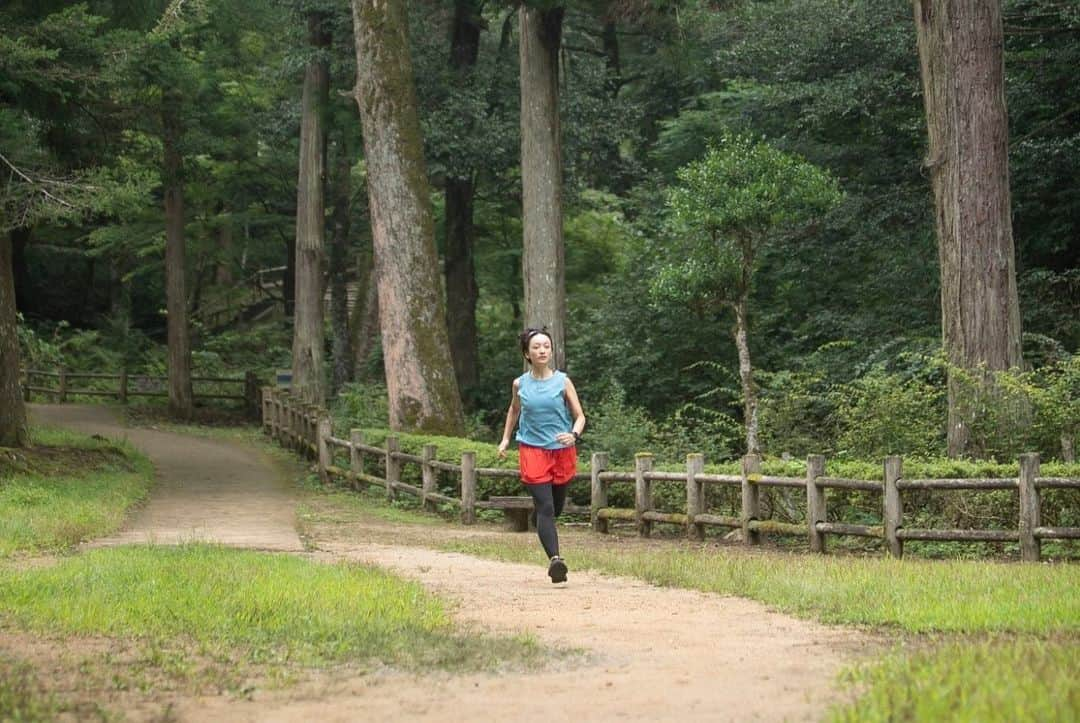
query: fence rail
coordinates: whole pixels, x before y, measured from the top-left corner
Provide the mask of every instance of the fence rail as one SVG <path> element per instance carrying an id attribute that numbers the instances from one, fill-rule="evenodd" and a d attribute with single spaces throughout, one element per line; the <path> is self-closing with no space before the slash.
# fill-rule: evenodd
<path id="1" fill-rule="evenodd" d="M 590 480 L 591 491 L 589 507 L 568 506 L 567 512 L 589 514 L 592 530 L 607 534 L 611 520 L 633 522 L 641 536 L 649 537 L 655 524 L 678 525 L 693 539 L 704 539 L 706 527 L 738 528 L 746 545 L 760 544 L 762 534 L 805 536 L 813 552 L 825 553 L 827 535 L 847 535 L 882 540 L 891 555 L 901 558 L 905 541 L 973 541 L 1018 542 L 1022 559 L 1033 561 L 1041 558 L 1041 541 L 1051 539 L 1080 539 L 1080 528 L 1048 527 L 1041 525 L 1041 491 L 1048 489 L 1080 489 L 1080 478 L 1039 477 L 1039 455 L 1020 455 L 1020 472 L 1017 478 L 991 479 L 904 479 L 902 458 L 895 456 L 884 459 L 884 481 L 826 477 L 824 456 L 809 455 L 805 477 L 781 477 L 761 474 L 758 456 L 743 457 L 741 475 L 705 473 L 703 454 L 688 454 L 685 472 L 654 471 L 652 454 L 637 454 L 633 471 L 608 469 L 608 454 L 601 452 L 592 454 L 590 474 L 577 474 L 575 480 Z M 517 478 L 516 470 L 476 467 L 475 452 L 463 451 L 460 464 L 436 460 L 436 446 L 425 445 L 420 455 L 402 453 L 398 436 L 387 436 L 384 448 L 366 444 L 361 430 L 352 429 L 348 440 L 334 437 L 328 411 L 292 398 L 289 392 L 265 386 L 262 391 L 262 422 L 264 431 L 279 443 L 317 461 L 320 480 L 325 484 L 338 477 L 356 486 L 382 486 L 391 500 L 401 491 L 416 496 L 428 510 L 441 503 L 457 507 L 463 524 L 475 523 L 477 509 L 502 509 L 510 514 L 514 498 L 477 499 L 477 478 Z M 1017 490 L 1019 521 L 1018 529 L 905 529 L 903 491 Z M 828 490 L 871 492 L 881 495 L 881 524 L 850 524 L 828 520 Z M 805 489 L 807 517 L 801 524 L 760 518 L 760 489 Z M 740 515 L 719 515 L 707 509 L 708 485 L 739 488 Z M 686 511 L 666 511 L 655 508 L 653 493 L 656 485 L 680 484 L 685 490 Z M 613 484 L 634 484 L 634 508 L 618 508 L 608 504 L 608 489 Z M 437 491 L 437 471 L 458 476 L 456 498 Z M 401 481 L 402 464 L 420 465 L 422 485 L 418 487 Z M 383 478 L 365 471 L 365 456 L 376 456 L 383 461 Z M 349 467 L 335 465 L 335 451 L 348 451 Z"/>
<path id="2" fill-rule="evenodd" d="M 60 403 L 67 403 L 69 396 L 90 396 L 114 398 L 125 405 L 131 397 L 168 397 L 168 392 L 161 389 L 169 381 L 166 376 L 127 373 L 75 372 L 61 368 L 55 371 L 31 369 L 22 371 L 22 384 L 24 400 L 30 402 L 34 393 L 46 395 Z M 243 377 L 192 377 L 193 384 L 233 384 L 241 387 L 237 393 L 200 392 L 197 388 L 192 391 L 195 400 L 230 400 L 243 402 L 250 417 L 257 418 L 259 413 L 259 383 L 255 373 L 250 371 Z M 72 383 L 81 380 L 93 380 L 116 381 L 115 387 L 103 389 L 80 386 Z M 54 387 L 33 383 L 43 379 L 56 379 Z"/>

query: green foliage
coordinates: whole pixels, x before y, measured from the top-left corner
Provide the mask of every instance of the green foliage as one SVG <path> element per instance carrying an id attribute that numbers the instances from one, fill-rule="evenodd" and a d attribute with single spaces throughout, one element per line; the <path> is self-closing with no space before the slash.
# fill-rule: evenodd
<path id="1" fill-rule="evenodd" d="M 885 364 L 875 364 L 863 375 L 835 390 L 835 414 L 839 430 L 836 442 L 837 455 L 854 458 L 883 457 L 890 454 L 933 456 L 944 449 L 946 402 L 943 380 L 943 365 L 939 357 L 913 359 L 911 368 L 898 370 Z"/>
<path id="2" fill-rule="evenodd" d="M 704 157 L 677 170 L 678 183 L 666 194 L 672 230 L 678 241 L 676 260 L 662 263 L 653 289 L 655 297 L 671 303 L 731 304 L 748 293 L 758 254 L 764 244 L 778 241 L 794 227 L 808 223 L 842 198 L 837 184 L 827 172 L 759 140 L 728 133 L 706 151 Z"/>
<path id="3" fill-rule="evenodd" d="M 1027 372 L 1015 370 L 992 373 L 992 392 L 982 392 L 978 381 L 979 371 L 952 370 L 952 377 L 960 382 L 960 394 L 979 400 L 971 424 L 971 434 L 985 456 L 993 458 L 1008 458 L 1024 452 L 1037 451 L 1047 458 L 1061 454 L 1063 440 L 1075 441 L 1080 435 L 1080 355 L 1071 355 L 1062 360 Z"/>
<path id="4" fill-rule="evenodd" d="M 350 383 L 345 385 L 339 392 L 332 405 L 331 411 L 335 421 L 335 427 L 346 430 L 353 428 L 387 428 L 389 424 L 388 400 L 386 386 L 379 384 Z"/>
<path id="5" fill-rule="evenodd" d="M 18 338 L 20 360 L 23 366 L 28 369 L 53 369 L 62 363 L 62 354 L 55 342 L 44 338 L 26 323 L 21 313 L 17 313 L 17 325 L 16 330 Z"/>
<path id="6" fill-rule="evenodd" d="M 609 468 L 624 468 L 633 465 L 634 454 L 651 448 L 657 433 L 656 425 L 642 409 L 629 404 L 624 390 L 620 387 L 613 387 L 602 397 L 591 404 L 588 408 L 586 438 L 590 449 L 609 453 Z"/>
<path id="7" fill-rule="evenodd" d="M 804 222 L 836 203 L 840 196 L 836 182 L 820 169 L 796 157 L 744 135 L 725 134 L 717 145 L 710 147 L 702 159 L 688 164 L 677 171 L 678 184 L 668 194 L 668 204 L 677 227 L 691 232 L 695 230 L 714 242 L 725 236 L 759 235 L 774 232 L 796 223 Z"/>

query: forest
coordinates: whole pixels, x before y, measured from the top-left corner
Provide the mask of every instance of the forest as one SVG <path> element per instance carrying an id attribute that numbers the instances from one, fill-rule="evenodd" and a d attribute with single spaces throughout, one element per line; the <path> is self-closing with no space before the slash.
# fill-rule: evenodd
<path id="1" fill-rule="evenodd" d="M 561 367 L 573 377 L 589 420 L 585 440 L 623 461 L 644 448 L 671 462 L 697 451 L 716 462 L 747 453 L 880 460 L 885 454 L 1011 460 L 1024 451 L 1072 463 L 1080 418 L 1080 155 L 1080 4 L 1061 0 L 1004 0 L 970 24 L 972 37 L 938 38 L 928 19 L 951 4 L 933 0 L 581 0 L 574 3 L 437 0 L 373 4 L 340 0 L 7 1 L 0 12 L 0 446 L 26 444 L 20 368 L 167 374 L 172 414 L 192 418 L 192 374 L 255 374 L 268 385 L 287 368 L 296 394 L 332 404 L 354 424 L 497 440 L 514 376 L 522 371 L 517 336 L 526 326 L 549 326 Z"/>

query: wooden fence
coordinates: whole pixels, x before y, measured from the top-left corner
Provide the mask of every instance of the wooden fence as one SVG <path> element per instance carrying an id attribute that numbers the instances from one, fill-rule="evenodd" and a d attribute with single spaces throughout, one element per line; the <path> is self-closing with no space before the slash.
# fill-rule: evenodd
<path id="1" fill-rule="evenodd" d="M 705 474 L 703 454 L 688 454 L 685 472 L 655 471 L 652 454 L 637 454 L 633 471 L 609 470 L 607 453 L 592 453 L 590 475 L 579 474 L 575 479 L 591 481 L 591 504 L 587 507 L 568 506 L 567 512 L 588 513 L 595 532 L 606 533 L 611 519 L 633 522 L 641 536 L 650 536 L 655 522 L 682 526 L 692 538 L 703 539 L 708 526 L 740 529 L 744 544 L 759 545 L 762 534 L 807 536 L 811 551 L 825 553 L 827 535 L 851 535 L 884 540 L 890 554 L 901 558 L 905 540 L 1018 542 L 1023 560 L 1040 560 L 1042 539 L 1080 539 L 1080 528 L 1041 526 L 1041 492 L 1048 489 L 1080 489 L 1080 479 L 1039 477 L 1039 454 L 1021 455 L 1019 477 L 995 479 L 908 479 L 903 476 L 903 460 L 895 455 L 884 460 L 884 481 L 826 477 L 824 456 L 808 456 L 806 477 L 779 477 L 760 474 L 760 459 L 752 455 L 743 458 L 740 475 Z M 294 400 L 287 392 L 264 386 L 262 398 L 263 429 L 285 446 L 317 460 L 320 480 L 325 484 L 338 477 L 353 484 L 382 486 L 391 500 L 401 491 L 419 497 L 426 508 L 442 503 L 459 507 L 462 523 L 473 524 L 478 509 L 501 509 L 523 529 L 524 512 L 531 509 L 531 501 L 520 497 L 494 497 L 477 500 L 477 478 L 518 478 L 517 470 L 476 468 L 475 452 L 463 452 L 460 464 L 437 461 L 435 445 L 425 445 L 421 455 L 402 453 L 397 436 L 387 436 L 384 448 L 365 444 L 361 430 L 352 429 L 348 440 L 333 437 L 330 416 L 324 409 Z M 917 490 L 1018 490 L 1019 522 L 1018 529 L 925 529 L 904 527 L 903 492 Z M 881 494 L 882 524 L 864 525 L 828 521 L 828 490 L 851 490 Z M 760 492 L 768 487 L 806 490 L 806 521 L 799 524 L 760 519 Z M 738 517 L 713 514 L 706 507 L 708 485 L 727 486 L 738 489 L 742 508 Z M 664 512 L 655 508 L 652 492 L 657 485 L 679 485 L 685 490 L 686 512 Z M 634 508 L 617 508 L 608 505 L 608 487 L 620 483 L 634 484 Z M 440 494 L 436 488 L 436 474 L 441 470 L 459 477 L 459 498 Z M 418 487 L 401 481 L 402 464 L 420 465 L 422 485 Z M 384 461 L 384 478 L 368 473 L 364 466 L 364 455 L 373 455 Z M 349 458 L 348 468 L 335 465 L 335 450 L 347 450 Z"/>
<path id="2" fill-rule="evenodd" d="M 93 396 L 114 398 L 125 405 L 131 397 L 168 397 L 168 392 L 164 388 L 168 381 L 167 377 L 154 375 L 130 374 L 124 371 L 117 374 L 103 373 L 74 372 L 61 368 L 55 371 L 34 370 L 30 369 L 23 372 L 23 391 L 25 401 L 30 402 L 34 393 L 47 395 L 59 403 L 67 402 L 69 396 Z M 231 400 L 243 402 L 245 409 L 252 418 L 257 418 L 259 411 L 259 384 L 255 373 L 249 371 L 242 377 L 192 377 L 193 384 L 237 385 L 240 390 L 236 393 L 201 392 L 194 388 L 195 400 Z M 78 386 L 81 381 L 97 382 L 95 386 Z M 50 381 L 55 386 L 47 386 Z"/>

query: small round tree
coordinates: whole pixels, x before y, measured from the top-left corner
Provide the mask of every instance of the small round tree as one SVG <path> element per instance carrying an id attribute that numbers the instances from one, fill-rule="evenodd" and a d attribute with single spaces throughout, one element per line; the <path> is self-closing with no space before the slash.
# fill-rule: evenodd
<path id="1" fill-rule="evenodd" d="M 759 453 L 756 391 L 754 387 L 748 339 L 749 298 L 757 261 L 763 246 L 792 238 L 792 232 L 806 227 L 839 201 L 841 194 L 837 181 L 822 169 L 760 141 L 745 136 L 724 135 L 718 145 L 710 146 L 703 157 L 677 170 L 678 184 L 668 191 L 667 202 L 672 239 L 669 261 L 662 262 L 652 287 L 654 299 L 702 309 L 730 309 L 735 316 L 734 337 L 738 353 L 741 390 L 743 398 L 747 453 Z"/>

